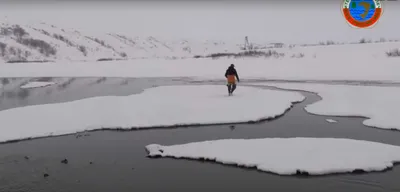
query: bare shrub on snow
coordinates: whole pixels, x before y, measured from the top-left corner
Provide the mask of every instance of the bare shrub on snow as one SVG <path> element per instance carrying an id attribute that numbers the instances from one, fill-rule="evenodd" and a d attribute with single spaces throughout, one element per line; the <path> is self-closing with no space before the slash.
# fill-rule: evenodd
<path id="1" fill-rule="evenodd" d="M 359 43 L 363 44 L 364 43 L 370 43 L 373 41 L 369 40 L 368 40 L 364 38 L 360 39 Z"/>
<path id="2" fill-rule="evenodd" d="M 391 50 L 387 52 L 386 53 L 388 57 L 400 57 L 400 50 L 398 49 L 395 49 Z"/>
<path id="3" fill-rule="evenodd" d="M 284 44 L 285 43 L 274 43 L 274 48 L 283 48 Z"/>
<path id="4" fill-rule="evenodd" d="M 182 50 L 187 52 L 190 53 L 191 53 L 191 48 L 189 47 L 186 47 L 182 48 Z"/>
<path id="5" fill-rule="evenodd" d="M 58 40 L 65 42 L 66 44 L 70 46 L 74 46 L 74 44 L 69 40 L 65 37 L 61 35 L 57 34 L 53 34 L 53 37 Z"/>
<path id="6" fill-rule="evenodd" d="M 42 29 L 41 32 L 44 34 L 48 36 L 50 36 L 50 33 Z"/>
<path id="7" fill-rule="evenodd" d="M 27 57 L 31 56 L 31 52 L 27 51 L 25 51 L 24 54 L 25 58 L 29 58 Z"/>
<path id="8" fill-rule="evenodd" d="M 121 52 L 120 55 L 120 56 L 125 58 L 126 56 L 127 58 L 127 54 L 125 52 Z"/>
<path id="9" fill-rule="evenodd" d="M 214 53 L 212 54 L 211 54 L 205 57 L 217 58 L 222 57 L 233 57 L 237 54 L 233 53 Z"/>
<path id="10" fill-rule="evenodd" d="M 326 45 L 334 45 L 337 44 L 333 41 L 328 41 L 327 40 Z"/>
<path id="11" fill-rule="evenodd" d="M 215 59 L 217 58 L 224 57 L 232 57 L 236 58 L 247 57 L 263 57 L 267 58 L 272 57 L 278 58 L 280 57 L 284 57 L 284 53 L 278 53 L 278 52 L 274 50 L 270 50 L 266 52 L 262 51 L 248 51 L 237 53 L 216 53 L 205 56 L 207 59 L 207 57 Z M 197 54 L 196 58 L 200 58 L 202 56 L 198 56 Z"/>
<path id="12" fill-rule="evenodd" d="M 103 47 L 110 48 L 111 48 L 111 46 L 106 44 L 104 41 L 97 38 L 86 37 L 89 39 L 96 42 L 97 43 L 103 46 Z"/>
<path id="13" fill-rule="evenodd" d="M 14 35 L 19 39 L 26 35 L 28 35 L 28 33 L 22 28 L 18 25 L 14 25 L 16 26 L 13 26 L 12 31 L 13 35 Z"/>
<path id="14" fill-rule="evenodd" d="M 13 47 L 9 47 L 8 50 L 7 54 L 6 54 L 3 56 L 8 58 L 7 59 L 14 61 L 26 61 L 27 59 L 26 52 L 25 52 L 18 48 Z"/>
<path id="15" fill-rule="evenodd" d="M 333 42 L 335 41 L 330 40 L 325 42 L 320 42 L 319 45 L 334 45 L 338 43 Z"/>
<path id="16" fill-rule="evenodd" d="M 9 47 L 8 52 L 10 55 L 16 55 L 17 53 L 15 48 L 13 47 Z"/>
<path id="17" fill-rule="evenodd" d="M 33 29 L 36 31 L 37 31 L 47 36 L 51 37 L 50 33 L 42 29 L 32 28 Z"/>
<path id="18" fill-rule="evenodd" d="M 78 50 L 82 52 L 84 56 L 87 56 L 87 51 L 86 47 L 81 45 L 82 46 L 78 46 Z"/>
<path id="19" fill-rule="evenodd" d="M 23 51 L 21 49 L 17 49 L 17 58 L 22 59 L 26 59 L 23 55 Z"/>
<path id="20" fill-rule="evenodd" d="M 91 40 L 103 46 L 104 47 L 109 48 L 107 49 L 111 49 L 115 52 L 117 52 L 113 47 L 107 44 L 102 40 L 96 38 L 92 38 L 87 36 L 85 36 L 86 38 Z"/>
<path id="21" fill-rule="evenodd" d="M 0 53 L 3 58 L 5 56 L 7 44 L 0 42 Z"/>
<path id="22" fill-rule="evenodd" d="M 42 40 L 35 39 L 29 38 L 25 39 L 18 39 L 17 42 L 21 44 L 25 45 L 32 48 L 38 49 L 40 53 L 46 56 L 55 55 L 57 51 L 55 51 L 57 50 L 48 43 Z"/>
<path id="23" fill-rule="evenodd" d="M 97 61 L 112 61 L 116 59 L 111 58 L 99 58 L 101 59 L 97 59 Z"/>
<path id="24" fill-rule="evenodd" d="M 293 58 L 303 58 L 305 55 L 302 53 L 298 53 L 300 54 L 294 54 L 290 57 Z"/>
<path id="25" fill-rule="evenodd" d="M 11 30 L 8 28 L 6 28 L 2 27 L 0 31 L 0 35 L 2 35 L 7 36 L 12 34 Z"/>
<path id="26" fill-rule="evenodd" d="M 45 60 L 33 60 L 29 61 L 25 59 L 20 60 L 16 59 L 17 60 L 10 60 L 5 63 L 42 63 L 53 62 L 55 61 Z"/>
<path id="27" fill-rule="evenodd" d="M 117 34 L 110 34 L 111 36 L 118 37 L 118 39 L 126 44 L 129 43 L 131 45 L 135 45 L 136 43 L 135 41 L 128 37 L 123 35 Z"/>

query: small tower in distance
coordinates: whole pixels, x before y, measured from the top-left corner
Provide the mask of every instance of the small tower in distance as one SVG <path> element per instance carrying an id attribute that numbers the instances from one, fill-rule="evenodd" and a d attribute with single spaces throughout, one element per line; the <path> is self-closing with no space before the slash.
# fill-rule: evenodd
<path id="1" fill-rule="evenodd" d="M 245 42 L 244 49 L 247 51 L 249 51 L 253 49 L 253 46 L 249 43 L 248 38 L 248 36 L 245 36 Z"/>

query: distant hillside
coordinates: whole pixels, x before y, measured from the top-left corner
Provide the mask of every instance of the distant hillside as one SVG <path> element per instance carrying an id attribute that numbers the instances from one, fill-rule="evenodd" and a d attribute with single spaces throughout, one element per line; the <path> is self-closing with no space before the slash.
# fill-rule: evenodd
<path id="1" fill-rule="evenodd" d="M 0 23 L 0 58 L 5 61 L 43 61 L 47 60 L 52 61 L 59 60 L 86 61 L 116 59 L 155 58 L 184 58 L 193 57 L 196 55 L 208 55 L 214 53 L 235 52 L 239 52 L 244 45 L 229 44 L 219 41 L 190 42 L 186 40 L 168 42 L 150 36 L 145 38 L 133 37 L 128 34 L 106 34 L 99 36 L 84 34 L 75 30 L 68 30 L 60 28 L 56 26 L 43 23 L 34 26 L 30 25 L 24 26 L 4 23 Z"/>
<path id="2" fill-rule="evenodd" d="M 356 44 L 347 46 L 343 46 L 331 41 L 314 45 L 287 45 L 280 43 L 268 43 L 262 44 L 251 43 L 246 45 L 248 51 L 249 47 L 252 51 L 245 52 L 244 40 L 242 44 L 236 44 L 227 42 L 207 40 L 203 41 L 194 41 L 182 40 L 168 41 L 150 36 L 145 38 L 132 36 L 131 34 L 121 34 L 111 33 L 98 36 L 99 35 L 84 34 L 78 31 L 71 29 L 64 29 L 56 26 L 43 23 L 32 25 L 21 25 L 5 23 L 0 23 L 0 61 L 10 62 L 53 61 L 90 61 L 121 60 L 151 58 L 173 59 L 211 57 L 211 58 L 230 57 L 274 57 L 279 58 L 283 57 L 290 58 L 316 57 L 329 55 L 336 56 L 347 56 L 356 50 L 358 50 L 360 45 L 371 43 L 361 41 Z M 383 55 L 388 51 L 399 48 L 398 43 L 381 45 L 370 45 L 374 46 L 372 54 Z M 366 53 L 359 52 L 361 55 Z M 378 42 L 387 42 L 381 40 Z M 363 49 L 367 48 L 363 45 Z M 331 49 L 332 46 L 336 48 Z"/>

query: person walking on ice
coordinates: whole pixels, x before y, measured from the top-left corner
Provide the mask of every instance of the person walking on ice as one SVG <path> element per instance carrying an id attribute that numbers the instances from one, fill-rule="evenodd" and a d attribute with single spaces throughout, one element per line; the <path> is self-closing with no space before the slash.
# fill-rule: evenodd
<path id="1" fill-rule="evenodd" d="M 229 96 L 231 96 L 236 88 L 236 78 L 239 83 L 240 81 L 240 80 L 237 72 L 235 68 L 234 64 L 231 64 L 229 68 L 226 71 L 225 76 L 227 79 L 227 84 Z"/>

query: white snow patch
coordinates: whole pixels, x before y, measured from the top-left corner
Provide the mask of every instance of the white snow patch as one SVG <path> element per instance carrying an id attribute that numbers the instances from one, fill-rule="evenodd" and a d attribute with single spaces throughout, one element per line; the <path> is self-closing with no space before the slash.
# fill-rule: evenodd
<path id="1" fill-rule="evenodd" d="M 283 91 L 277 91 L 248 87 L 238 87 L 233 97 L 227 96 L 227 87 L 218 85 L 211 86 L 203 85 L 201 86 L 169 86 L 146 89 L 143 93 L 129 96 L 118 96 L 98 97 L 63 103 L 30 106 L 0 111 L 0 141 L 4 141 L 34 137 L 53 135 L 59 135 L 103 128 L 148 128 L 158 126 L 166 126 L 200 124 L 235 123 L 261 120 L 278 116 L 284 114 L 287 109 L 291 107 L 293 102 L 303 101 L 304 96 L 299 93 Z"/>
<path id="2" fill-rule="evenodd" d="M 178 145 L 164 146 L 153 144 L 146 146 L 149 156 L 155 157 L 159 156 L 164 157 L 169 157 L 195 159 L 205 159 L 214 161 L 225 164 L 231 164 L 246 167 L 255 167 L 259 170 L 284 175 L 289 175 L 296 174 L 297 170 L 313 175 L 320 175 L 334 173 L 340 173 L 351 172 L 355 170 L 374 171 L 381 171 L 389 168 L 393 166 L 395 162 L 400 162 L 400 147 L 386 144 L 372 142 L 347 139 L 331 138 L 266 138 L 264 139 L 232 139 L 198 142 Z"/>
<path id="3" fill-rule="evenodd" d="M 125 61 L 83 62 L 32 63 L 24 63 L 0 64 L 0 77 L 133 77 L 137 78 L 142 77 L 187 77 L 217 80 L 218 79 L 225 80 L 223 74 L 230 64 L 234 63 L 239 74 L 242 80 L 251 79 L 270 79 L 293 80 L 349 80 L 388 81 L 395 81 L 400 82 L 400 75 L 396 72 L 400 71 L 399 59 L 369 59 L 359 58 L 356 63 L 348 61 L 347 58 L 309 59 L 304 59 L 186 59 L 176 60 L 154 59 L 140 59 Z"/>
<path id="4" fill-rule="evenodd" d="M 337 123 L 337 121 L 332 119 L 326 119 L 327 122 L 332 123 Z"/>
<path id="5" fill-rule="evenodd" d="M 54 82 L 47 82 L 39 81 L 36 81 L 32 82 L 28 82 L 28 83 L 21 86 L 19 87 L 23 89 L 31 88 L 35 88 L 49 86 L 55 84 Z"/>
<path id="6" fill-rule="evenodd" d="M 360 116 L 370 118 L 362 122 L 365 125 L 385 129 L 395 129 L 400 130 L 400 113 L 398 113 L 398 106 L 400 106 L 400 88 L 396 87 L 363 86 L 341 85 L 311 84 L 303 83 L 252 83 L 252 85 L 267 85 L 285 89 L 296 90 L 303 90 L 316 93 L 323 98 L 322 100 L 305 107 L 305 110 L 310 113 L 319 115 L 336 116 Z"/>

